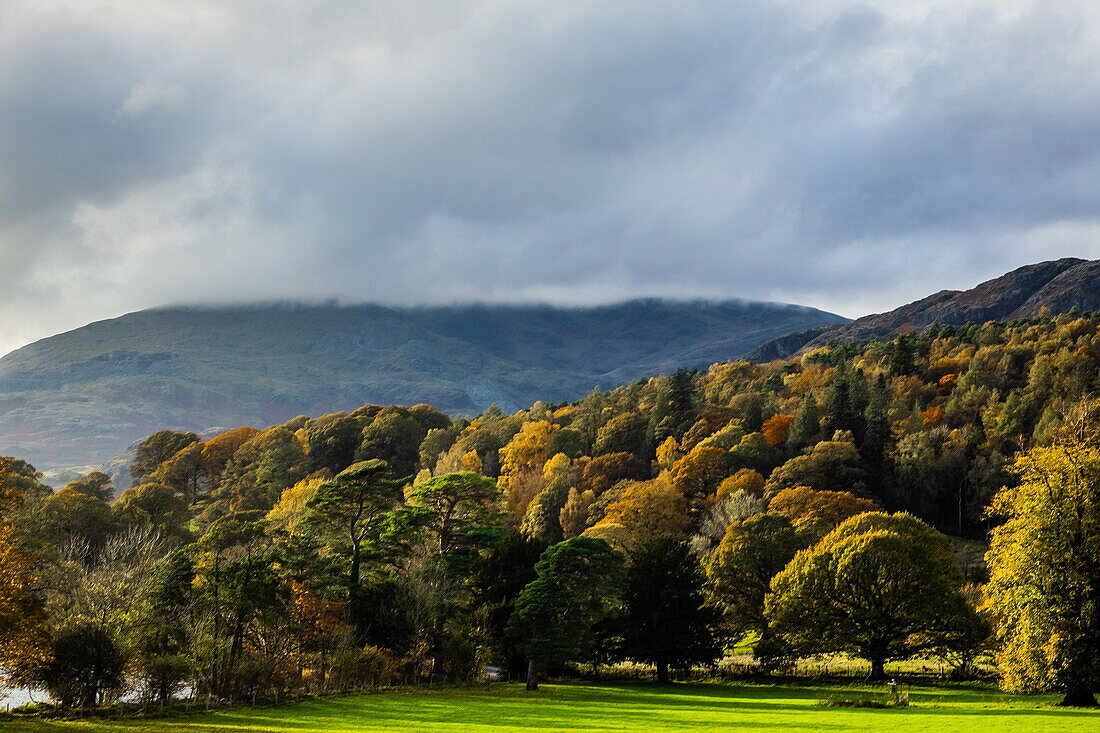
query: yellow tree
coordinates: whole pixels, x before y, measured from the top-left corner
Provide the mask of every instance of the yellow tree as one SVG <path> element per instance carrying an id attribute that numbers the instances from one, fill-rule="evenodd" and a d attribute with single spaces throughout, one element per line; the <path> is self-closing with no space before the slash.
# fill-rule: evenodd
<path id="1" fill-rule="evenodd" d="M 865 513 L 878 511 L 877 505 L 872 501 L 858 497 L 849 492 L 837 491 L 819 491 L 803 486 L 782 490 L 771 499 L 768 505 L 769 511 L 787 517 L 806 545 L 814 544 L 850 517 Z"/>
<path id="2" fill-rule="evenodd" d="M 541 471 L 549 456 L 552 437 L 557 427 L 544 420 L 524 423 L 519 431 L 501 451 L 502 463 L 499 484 L 504 493 L 508 523 L 514 527 L 519 527 L 533 498 L 541 491 L 545 484 Z"/>
<path id="3" fill-rule="evenodd" d="M 1094 691 L 1100 687 L 1100 533 L 1100 444 L 1094 432 L 1098 423 L 1082 410 L 1058 443 L 1052 446 L 1034 448 L 1019 456 L 1012 469 L 1019 478 L 1018 486 L 1002 488 L 993 502 L 993 512 L 1008 519 L 994 531 L 987 558 L 991 576 L 987 589 L 987 608 L 996 616 L 1001 645 L 998 660 L 1004 688 L 1013 691 L 1058 691 L 1064 695 L 1063 705 L 1096 706 Z"/>
<path id="4" fill-rule="evenodd" d="M 683 494 L 663 474 L 657 478 L 649 481 L 634 482 L 625 486 L 619 498 L 609 505 L 603 518 L 595 527 L 621 525 L 634 537 L 649 537 L 660 533 L 679 534 L 689 523 L 686 501 Z"/>

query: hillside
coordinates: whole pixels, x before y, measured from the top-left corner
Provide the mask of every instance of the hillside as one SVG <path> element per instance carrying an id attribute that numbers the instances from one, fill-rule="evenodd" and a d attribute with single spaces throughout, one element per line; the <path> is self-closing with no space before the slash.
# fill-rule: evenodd
<path id="1" fill-rule="evenodd" d="M 157 428 L 170 427 L 193 430 L 245 424 L 268 425 L 301 414 L 319 414 L 369 403 L 432 404 L 452 414 L 475 413 L 495 403 L 509 412 L 539 400 L 561 401 L 579 398 L 596 386 L 611 388 L 643 376 L 739 358 L 758 345 L 788 333 L 845 321 L 840 316 L 808 308 L 769 303 L 642 300 L 591 308 L 489 305 L 400 309 L 371 305 L 267 305 L 224 307 L 174 307 L 147 310 L 96 323 L 31 344 L 0 359 L 0 454 L 22 456 L 43 469 L 102 463 Z"/>
<path id="2" fill-rule="evenodd" d="M 756 362 L 789 357 L 802 350 L 826 345 L 829 341 L 862 343 L 933 325 L 958 325 L 1035 317 L 1044 306 L 1054 314 L 1072 311 L 1091 312 L 1100 310 L 1100 260 L 1091 261 L 1074 258 L 1066 258 L 1025 266 L 964 291 L 944 290 L 888 312 L 865 316 L 841 326 L 826 325 L 797 334 L 786 335 L 755 349 L 748 357 Z"/>

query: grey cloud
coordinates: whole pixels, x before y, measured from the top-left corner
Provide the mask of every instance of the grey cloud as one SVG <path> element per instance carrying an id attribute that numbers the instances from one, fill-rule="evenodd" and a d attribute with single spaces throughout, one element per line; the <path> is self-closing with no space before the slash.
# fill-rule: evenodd
<path id="1" fill-rule="evenodd" d="M 0 349 L 88 320 L 163 302 L 309 296 L 408 303 L 477 299 L 587 302 L 642 295 L 733 296 L 788 299 L 859 316 L 944 287 L 961 287 L 1031 260 L 1065 255 L 1100 256 L 1100 80 L 1100 10 L 1085 2 L 907 0 L 885 4 L 822 0 L 759 2 L 426 2 L 148 2 L 95 13 L 84 4 L 13 2 L 0 9 L 0 308 Z"/>

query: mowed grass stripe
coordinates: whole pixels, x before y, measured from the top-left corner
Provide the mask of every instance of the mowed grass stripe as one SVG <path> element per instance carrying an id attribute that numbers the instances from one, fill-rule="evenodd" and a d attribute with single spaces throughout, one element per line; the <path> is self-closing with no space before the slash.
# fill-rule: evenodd
<path id="1" fill-rule="evenodd" d="M 546 685 L 538 693 L 527 693 L 518 685 L 500 685 L 490 690 L 478 689 L 395 691 L 331 700 L 303 702 L 276 708 L 243 709 L 153 720 L 72 722 L 28 721 L 0 723 L 5 733 L 151 733 L 155 731 L 186 731 L 190 733 L 225 733 L 229 731 L 252 731 L 258 733 L 304 733 L 406 731 L 465 733 L 472 731 L 657 731 L 665 730 L 842 731 L 903 730 L 907 733 L 960 730 L 969 733 L 1016 731 L 1100 731 L 1100 712 L 1053 708 L 1054 697 L 1013 697 L 982 688 L 924 688 L 912 690 L 910 709 L 890 710 L 818 707 L 817 700 L 827 696 L 844 696 L 846 690 L 867 693 L 867 688 L 854 687 L 737 685 L 576 685 Z"/>

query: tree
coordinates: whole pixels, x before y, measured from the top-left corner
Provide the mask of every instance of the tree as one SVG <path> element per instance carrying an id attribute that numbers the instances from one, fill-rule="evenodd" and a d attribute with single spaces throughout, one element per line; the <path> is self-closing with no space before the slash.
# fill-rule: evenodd
<path id="1" fill-rule="evenodd" d="M 786 444 L 788 434 L 795 420 L 795 416 L 790 414 L 777 414 L 765 420 L 762 426 L 761 431 L 768 444 L 778 448 Z"/>
<path id="2" fill-rule="evenodd" d="M 203 473 L 208 483 L 207 490 L 216 489 L 220 483 L 227 464 L 239 448 L 261 432 L 257 429 L 245 426 L 224 432 L 203 443 L 200 461 Z"/>
<path id="3" fill-rule="evenodd" d="M 807 391 L 805 395 L 800 409 L 796 418 L 789 428 L 787 435 L 787 448 L 792 451 L 797 451 L 814 444 L 819 438 L 821 431 L 817 404 L 812 392 Z"/>
<path id="4" fill-rule="evenodd" d="M 547 545 L 541 541 L 531 540 L 514 531 L 506 531 L 496 543 L 474 561 L 471 570 L 471 583 L 474 605 L 477 610 L 475 627 L 486 636 L 496 656 L 514 675 L 521 670 L 524 662 L 523 655 L 516 647 L 517 640 L 507 634 L 508 623 L 515 607 L 515 601 L 524 588 L 536 578 L 535 566 Z"/>
<path id="5" fill-rule="evenodd" d="M 42 502 L 39 515 L 43 536 L 56 547 L 61 547 L 67 544 L 76 543 L 85 544 L 92 551 L 102 545 L 114 528 L 114 524 L 110 506 L 103 500 L 68 488 L 64 488 L 50 496 Z"/>
<path id="6" fill-rule="evenodd" d="M 362 426 L 360 421 L 343 413 L 334 413 L 310 420 L 305 429 L 311 472 L 326 469 L 334 474 L 342 470 L 354 462 L 356 451 L 362 439 Z"/>
<path id="7" fill-rule="evenodd" d="M 818 443 L 806 454 L 794 457 L 775 469 L 769 477 L 765 487 L 765 496 L 770 497 L 787 488 L 805 486 L 820 490 L 847 491 L 863 493 L 867 476 L 859 453 L 850 441 L 823 441 Z"/>
<path id="8" fill-rule="evenodd" d="M 991 571 L 986 605 L 996 617 L 1001 646 L 998 658 L 1004 688 L 1015 692 L 1058 691 L 1064 695 L 1062 705 L 1097 706 L 1094 691 L 1100 688 L 1100 669 L 1095 661 L 1100 657 L 1100 447 L 1095 434 L 1095 415 L 1075 415 L 1061 439 L 1054 446 L 1033 448 L 1019 456 L 1012 467 L 1019 484 L 1002 489 L 995 497 L 993 510 L 1007 521 L 994 530 L 987 560 Z"/>
<path id="9" fill-rule="evenodd" d="M 526 536 L 549 543 L 554 543 L 563 540 L 560 515 L 569 497 L 572 468 L 570 459 L 563 453 L 558 453 L 544 465 L 543 476 L 546 486 L 529 505 L 520 530 Z"/>
<path id="10" fill-rule="evenodd" d="M 50 658 L 38 672 L 36 681 L 47 689 L 52 697 L 64 707 L 90 707 L 103 703 L 107 695 L 119 689 L 123 684 L 125 659 L 122 651 L 112 636 L 100 626 L 85 622 L 80 622 L 62 630 L 54 636 Z"/>
<path id="11" fill-rule="evenodd" d="M 670 426 L 670 435 L 677 438 L 681 437 L 691 425 L 693 421 L 696 391 L 695 376 L 693 372 L 680 368 L 669 379 L 669 385 L 667 407 Z"/>
<path id="12" fill-rule="evenodd" d="M 135 456 L 130 468 L 130 472 L 136 485 L 148 479 L 159 466 L 174 455 L 180 450 L 199 440 L 195 433 L 170 430 L 161 430 L 151 435 L 139 443 L 136 449 Z"/>
<path id="13" fill-rule="evenodd" d="M 772 581 L 772 594 L 767 598 L 765 612 L 776 633 L 799 654 L 851 652 L 871 662 L 870 680 L 885 679 L 884 663 L 908 658 L 923 650 L 934 648 L 944 637 L 968 619 L 968 606 L 961 591 L 962 577 L 955 564 L 949 539 L 913 516 L 902 514 L 865 513 L 847 520 L 815 546 L 797 555 Z"/>
<path id="14" fill-rule="evenodd" d="M 594 455 L 599 456 L 614 453 L 642 454 L 645 448 L 647 421 L 640 413 L 630 412 L 615 416 L 599 429 L 593 450 Z"/>
<path id="15" fill-rule="evenodd" d="M 203 488 L 204 476 L 202 466 L 203 443 L 192 443 L 179 451 L 163 463 L 154 471 L 147 483 L 157 483 L 169 488 L 180 497 L 184 505 L 190 505 L 196 499 Z"/>
<path id="16" fill-rule="evenodd" d="M 656 533 L 666 533 L 679 534 L 690 522 L 684 496 L 668 479 L 665 474 L 649 481 L 633 482 L 624 486 L 618 498 L 607 507 L 602 518 L 595 527 L 618 525 L 623 527 L 631 538 L 651 537 Z"/>
<path id="17" fill-rule="evenodd" d="M 193 600 L 194 564 L 185 551 L 176 551 L 162 558 L 152 569 L 142 591 L 142 597 L 137 614 L 138 624 L 131 641 L 135 654 L 135 665 L 143 678 L 148 695 L 163 705 L 168 703 L 174 693 L 178 691 L 190 670 L 186 654 L 190 640 L 187 630 L 187 616 Z"/>
<path id="18" fill-rule="evenodd" d="M 620 482 L 626 480 L 644 480 L 650 478 L 650 469 L 647 462 L 629 453 L 617 452 L 595 457 L 584 463 L 578 487 L 580 491 L 590 490 L 598 497 Z"/>
<path id="19" fill-rule="evenodd" d="M 69 483 L 64 487 L 106 501 L 112 500 L 113 489 L 110 476 L 100 471 L 93 471 Z"/>
<path id="20" fill-rule="evenodd" d="M 116 524 L 123 527 L 147 524 L 157 528 L 165 537 L 184 539 L 189 537 L 188 525 L 190 517 L 183 499 L 168 487 L 157 483 L 147 483 L 132 487 L 124 491 L 112 508 Z"/>
<path id="21" fill-rule="evenodd" d="M 785 489 L 776 494 L 768 503 L 768 511 L 787 517 L 807 547 L 814 544 L 849 518 L 867 512 L 873 512 L 878 510 L 877 504 L 869 500 L 860 498 L 849 492 L 827 491 L 819 491 L 804 486 Z"/>
<path id="22" fill-rule="evenodd" d="M 414 418 L 401 408 L 387 407 L 382 410 L 362 432 L 362 440 L 355 453 L 355 459 L 359 461 L 378 459 L 386 461 L 392 468 L 396 475 L 411 475 L 415 473 L 420 444 L 426 433 L 426 429 Z"/>
<path id="23" fill-rule="evenodd" d="M 591 648 L 595 639 L 595 626 L 621 607 L 621 589 L 623 570 L 623 557 L 602 540 L 581 535 L 554 545 L 544 552 L 535 566 L 536 578 L 525 587 L 516 600 L 515 609 L 509 621 L 509 634 L 517 640 L 517 647 L 528 659 L 527 690 L 537 690 L 540 668 L 576 657 Z"/>
<path id="24" fill-rule="evenodd" d="M 380 530 L 382 517 L 396 507 L 400 500 L 403 481 L 392 478 L 389 464 L 379 458 L 353 464 L 332 479 L 321 484 L 307 504 L 307 512 L 304 523 L 320 532 L 333 550 L 347 561 L 346 579 L 349 595 L 353 598 L 359 587 L 365 544 L 369 538 Z"/>
<path id="25" fill-rule="evenodd" d="M 656 533 L 636 547 L 627 570 L 624 595 L 626 610 L 624 622 L 624 649 L 631 658 L 656 665 L 658 682 L 669 682 L 669 668 L 688 668 L 695 664 L 711 663 L 721 655 L 721 649 L 716 640 L 715 630 L 717 615 L 713 608 L 706 605 L 703 593 L 703 575 L 698 561 L 686 540 L 675 535 Z"/>
<path id="26" fill-rule="evenodd" d="M 704 499 L 711 494 L 726 475 L 726 452 L 718 448 L 706 446 L 697 446 L 675 463 L 669 473 L 673 485 L 687 500 L 690 506 L 694 508 L 701 506 Z"/>
<path id="27" fill-rule="evenodd" d="M 285 490 L 304 477 L 308 462 L 303 446 L 294 433 L 281 425 L 256 434 L 239 448 L 225 466 L 220 485 L 212 503 L 204 511 L 204 519 L 214 519 L 229 512 L 258 517 L 270 510 Z"/>
<path id="28" fill-rule="evenodd" d="M 756 657 L 768 664 L 776 650 L 765 608 L 765 600 L 771 589 L 771 581 L 791 560 L 803 545 L 787 517 L 773 514 L 759 514 L 730 524 L 717 547 L 707 558 L 704 566 L 708 582 L 708 589 L 717 607 L 722 611 L 726 628 L 735 640 L 749 634 L 756 634 L 759 638 L 755 650 Z"/>
<path id="29" fill-rule="evenodd" d="M 427 527 L 436 536 L 438 551 L 441 555 L 446 555 L 460 545 L 465 534 L 473 529 L 498 524 L 500 515 L 500 491 L 495 481 L 474 472 L 455 472 L 435 477 L 413 487 L 407 498 L 408 505 L 424 510 L 428 517 Z"/>
<path id="30" fill-rule="evenodd" d="M 30 670 L 41 664 L 48 658 L 46 626 L 46 615 L 41 600 L 35 592 L 37 581 L 35 573 L 36 556 L 21 548 L 11 529 L 0 513 L 0 666 L 16 677 L 22 677 Z"/>
<path id="31" fill-rule="evenodd" d="M 546 421 L 524 422 L 520 430 L 500 451 L 502 464 L 499 482 L 504 493 L 510 526 L 519 528 L 529 504 L 544 486 L 542 474 L 543 466 L 548 458 L 553 434 L 557 427 Z"/>

